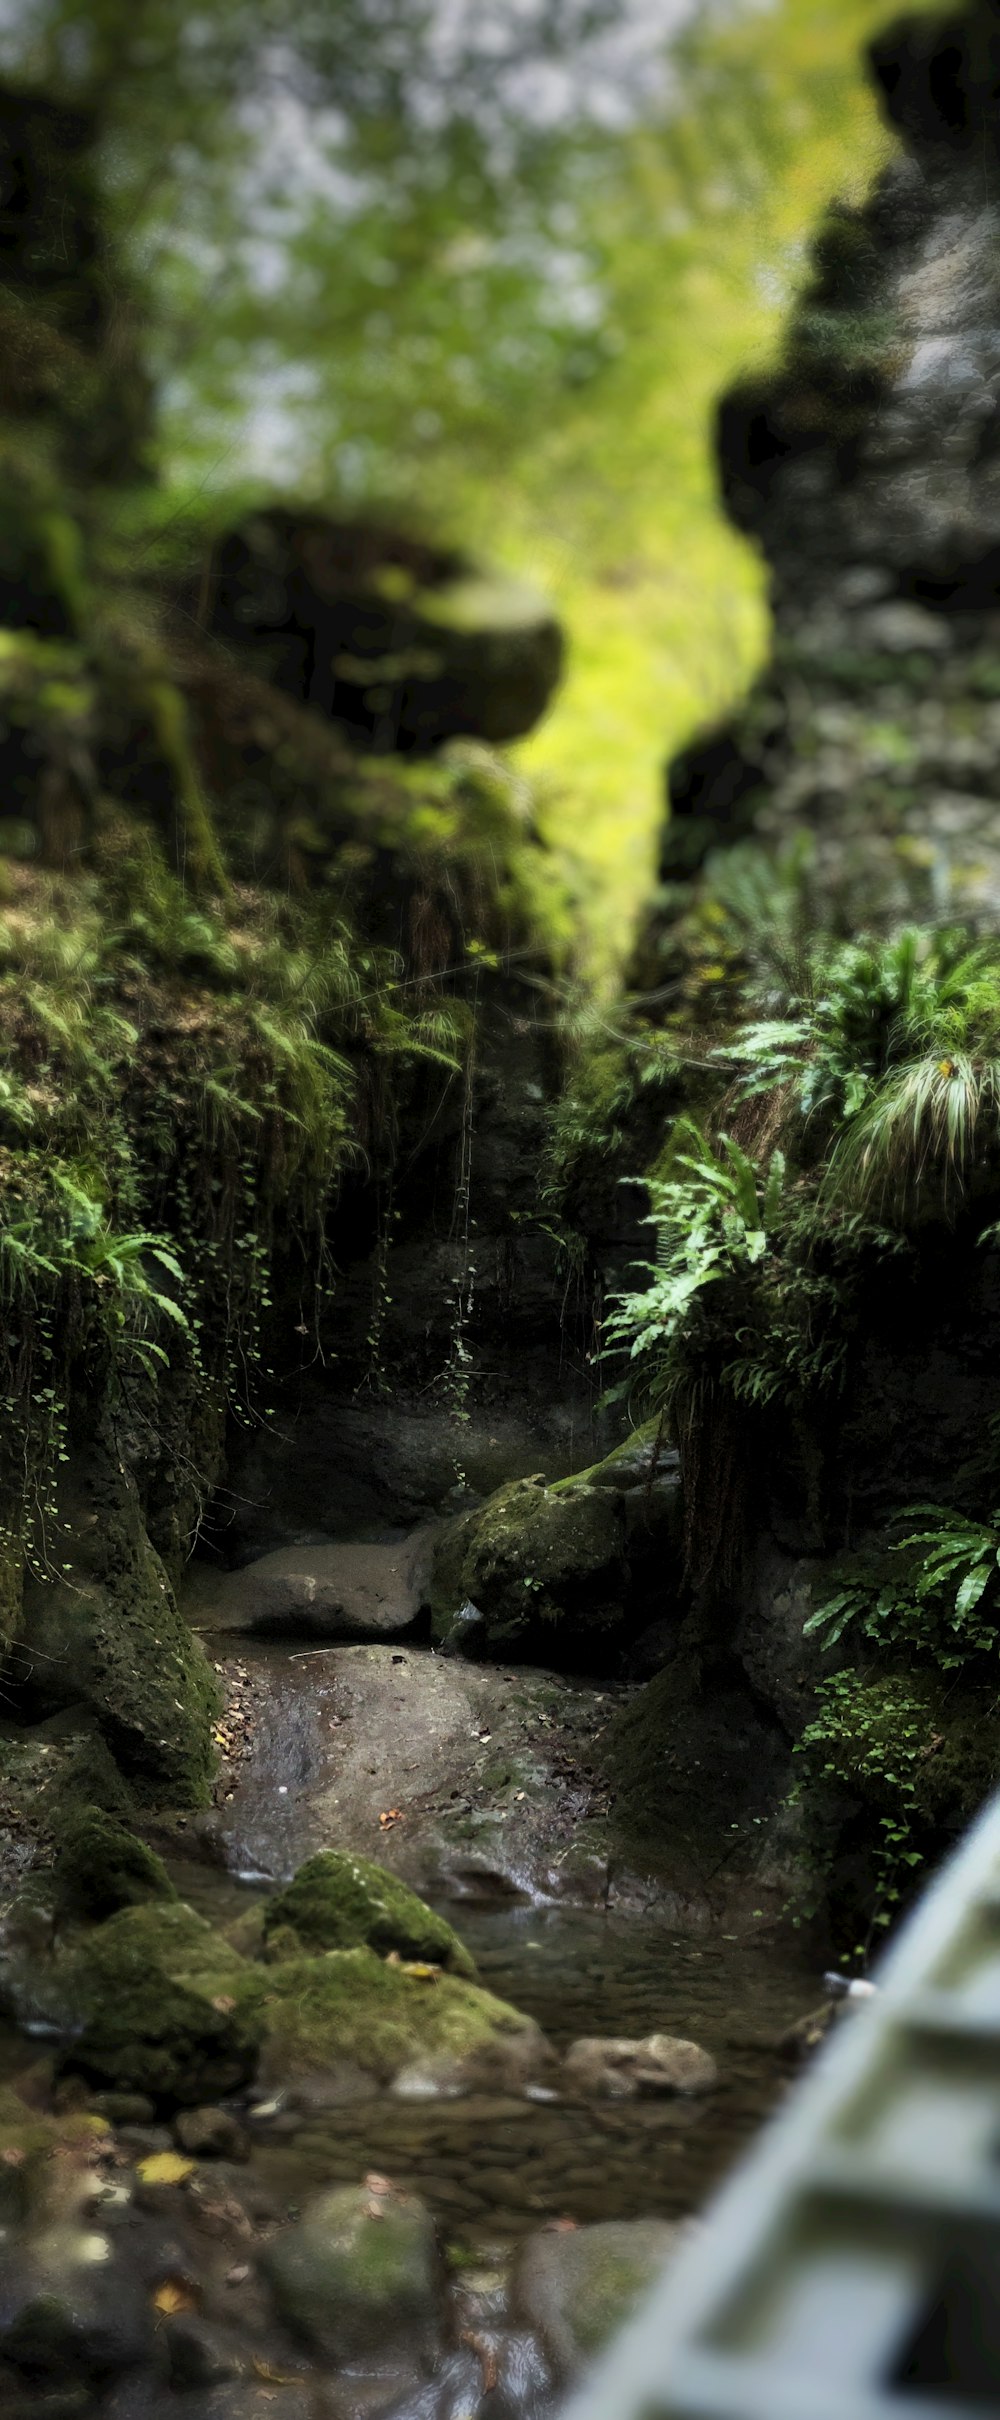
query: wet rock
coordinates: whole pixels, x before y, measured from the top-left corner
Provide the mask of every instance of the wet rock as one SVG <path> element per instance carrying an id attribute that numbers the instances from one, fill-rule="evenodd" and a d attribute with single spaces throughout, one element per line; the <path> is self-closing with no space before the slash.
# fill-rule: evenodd
<path id="1" fill-rule="evenodd" d="M 111 2242 L 102 2232 L 67 2226 L 53 2228 L 48 2235 L 9 2254 L 0 2283 L 0 2358 L 40 2385 L 97 2383 L 145 2362 L 155 2350 L 152 2320 L 143 2296 L 112 2256 Z"/>
<path id="2" fill-rule="evenodd" d="M 843 2008 L 829 1999 L 793 2022 L 779 2037 L 775 2046 L 779 2055 L 794 2065 L 803 2064 L 822 2046 L 832 2029 L 841 2019 Z"/>
<path id="3" fill-rule="evenodd" d="M 490 2033 L 461 2053 L 431 2056 L 409 2063 L 398 2072 L 391 2086 L 395 2097 L 406 2100 L 451 2099 L 478 2092 L 527 2095 L 540 2088 L 539 2080 L 555 2072 L 555 2057 L 535 2027 L 528 2025 L 519 2031 Z"/>
<path id="4" fill-rule="evenodd" d="M 552 1488 L 530 1478 L 501 1489 L 479 1510 L 461 1517 L 445 1531 L 435 1554 L 433 1580 L 433 1633 L 442 1643 L 480 1656 L 537 1655 L 543 1647 L 547 1658 L 561 1656 L 579 1666 L 623 1629 L 628 1580 L 623 1509 L 616 1491 L 573 1481 Z"/>
<path id="5" fill-rule="evenodd" d="M 572 2378 L 613 2336 L 680 2246 L 687 2226 L 653 2218 L 538 2231 L 523 2243 L 511 2286 L 514 2318 L 537 2333 L 560 2379 Z"/>
<path id="6" fill-rule="evenodd" d="M 325 1851 L 305 1862 L 289 1885 L 269 1900 L 264 1917 L 264 1949 L 279 1947 L 279 1936 L 290 1937 L 293 1954 L 305 1950 L 337 1950 L 367 1945 L 384 1955 L 394 1952 L 406 1960 L 429 1963 L 471 1979 L 476 1975 L 475 1963 L 451 1926 L 395 1876 L 373 1862 L 343 1852 Z"/>
<path id="7" fill-rule="evenodd" d="M 349 1639 L 380 1638 L 407 1630 L 429 1604 L 433 1531 L 426 1527 L 402 1543 L 384 1545 L 347 1542 L 282 1547 L 231 1573 L 200 1572 L 186 1600 L 191 1618 L 200 1628 Z"/>
<path id="8" fill-rule="evenodd" d="M 159 2389 L 141 2374 L 120 2382 L 100 2405 L 100 2420 L 279 2420 L 310 2420 L 317 2420 L 317 2405 L 313 2382 L 305 2378 L 301 2384 L 282 2367 L 280 2387 L 243 2376 L 198 2389 L 186 2389 L 180 2402 L 172 2386 Z"/>
<path id="9" fill-rule="evenodd" d="M 63 1991 L 74 2012 L 76 2033 L 66 2064 L 96 2081 L 149 2094 L 154 2099 L 198 2105 L 239 2088 L 254 2075 L 259 2037 L 252 2009 L 238 2003 L 239 1986 L 249 1969 L 217 1934 L 185 1905 L 125 1909 L 99 1927 L 79 1949 L 63 1977 Z"/>
<path id="10" fill-rule="evenodd" d="M 221 2329 L 195 2312 L 184 2312 L 169 2316 L 161 2326 L 170 2382 L 175 2391 L 186 2393 L 199 2389 L 209 2389 L 246 2374 L 250 2367 L 250 2356 L 230 2331 Z"/>
<path id="11" fill-rule="evenodd" d="M 156 1901 L 175 1902 L 177 1895 L 160 1857 L 113 1817 L 92 1806 L 67 1820 L 54 1870 L 61 1898 L 74 1912 L 99 1921 L 125 1907 Z"/>
<path id="12" fill-rule="evenodd" d="M 614 1700 L 585 1681 L 532 1668 L 515 1670 L 433 1654 L 427 1648 L 359 1645 L 329 1647 L 315 1663 L 255 1654 L 250 1668 L 261 1675 L 251 1753 L 237 1769 L 233 1798 L 209 1818 L 211 1851 L 239 1873 L 289 1874 L 330 1841 L 399 1874 L 422 1897 L 457 1899 L 604 1898 L 607 1884 L 607 1836 L 601 1797 L 584 1771 Z M 254 1955 L 254 1917 L 230 1933 L 236 1946 Z"/>
<path id="13" fill-rule="evenodd" d="M 580 2038 L 567 2052 L 562 2072 L 566 2085 L 585 2093 L 625 2099 L 641 2092 L 693 2095 L 712 2090 L 718 2082 L 718 2068 L 710 2054 L 694 2043 L 678 2037 L 655 2034 L 640 2040 L 610 2037 Z"/>
<path id="14" fill-rule="evenodd" d="M 36 2226 L 65 2215 L 66 2196 L 80 2158 L 88 2158 L 102 2129 L 92 2115 L 71 2112 L 55 2117 L 30 2107 L 14 2088 L 0 2085 L 0 2230 L 30 2223 Z"/>
<path id="15" fill-rule="evenodd" d="M 250 2141 L 243 2127 L 232 2113 L 219 2107 L 201 2106 L 193 2109 L 182 2110 L 174 2120 L 173 2132 L 180 2149 L 195 2159 L 223 2159 L 240 2162 L 250 2157 Z"/>
<path id="16" fill-rule="evenodd" d="M 335 2360 L 359 2360 L 371 2355 L 388 2356 L 415 2348 L 428 2358 L 437 2347 L 441 2333 L 443 2281 L 433 2223 L 423 2203 L 379 2178 L 324 2194 L 311 2203 L 298 2223 L 280 2232 L 259 2257 L 279 2316 L 301 2342 Z"/>

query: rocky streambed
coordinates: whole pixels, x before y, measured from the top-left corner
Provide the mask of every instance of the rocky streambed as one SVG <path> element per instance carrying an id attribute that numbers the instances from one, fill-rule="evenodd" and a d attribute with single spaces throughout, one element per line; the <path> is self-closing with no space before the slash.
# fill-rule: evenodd
<path id="1" fill-rule="evenodd" d="M 222 1692 L 214 1805 L 203 1814 L 129 1818 L 91 1808 L 63 1827 L 54 1867 L 21 1878 L 5 1918 L 0 1987 L 9 2016 L 0 2099 L 0 2410 L 127 2420 L 235 2420 L 273 2412 L 314 2420 L 543 2420 L 664 2259 L 788 2074 L 776 2045 L 813 1996 L 812 1978 L 759 1910 L 728 1920 L 707 1891 L 671 1889 L 629 1869 L 616 1837 L 598 1742 L 623 1684 L 436 1651 L 422 1617 L 424 1538 L 276 1552 L 193 1591 L 190 1608 Z M 27 1746 L 22 1796 L 81 1753 L 57 1723 Z"/>

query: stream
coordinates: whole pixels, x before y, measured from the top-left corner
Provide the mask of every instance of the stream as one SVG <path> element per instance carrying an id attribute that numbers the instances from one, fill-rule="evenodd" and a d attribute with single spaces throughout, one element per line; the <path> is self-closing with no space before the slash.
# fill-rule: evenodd
<path id="1" fill-rule="evenodd" d="M 354 2068 L 243 2091 L 216 2116 L 242 2139 L 230 2156 L 179 2161 L 183 2181 L 156 2182 L 157 2162 L 177 2158 L 168 2121 L 117 2113 L 96 2173 L 107 2218 L 107 2325 L 113 2332 L 141 2294 L 144 2354 L 122 2405 L 103 2393 L 79 2406 L 123 2420 L 174 2420 L 178 2387 L 191 2420 L 268 2420 L 277 2382 L 287 2420 L 473 2420 L 550 2420 L 575 2369 L 557 2330 L 587 2323 L 558 2319 L 560 2287 L 545 2286 L 554 2245 L 585 2243 L 574 2231 L 602 2221 L 679 2221 L 696 2214 L 790 2079 L 778 2040 L 819 1996 L 794 1936 L 748 1911 L 739 1931 L 702 1896 L 689 1904 L 617 1867 L 593 1743 L 615 1689 L 521 1667 L 473 1666 L 416 1643 L 312 1645 L 230 1636 L 205 1640 L 225 1693 L 222 1766 L 211 1813 L 174 1820 L 161 1841 L 177 1892 L 221 1933 L 244 1919 L 317 1848 L 336 1846 L 375 1857 L 413 1882 L 462 1934 L 485 1986 L 532 2017 L 559 2053 L 582 2037 L 677 2035 L 713 2054 L 719 2083 L 705 2092 L 562 2099 L 558 2082 L 447 2091 L 395 2092 Z M 433 2222 L 447 2280 L 445 2333 L 429 2355 L 418 2335 L 316 2369 L 277 2321 L 259 2265 L 319 2195 L 338 2187 L 419 2198 Z M 0 2028 L 0 2079 L 47 2093 L 45 2042 Z M 149 2296 L 167 2317 L 149 2341 Z M 79 2084 L 69 2109 L 93 2107 Z M 172 2366 L 169 2394 L 159 2391 L 164 2359 Z"/>
<path id="2" fill-rule="evenodd" d="M 214 1861 L 174 1858 L 171 1874 L 181 1894 L 214 1924 L 231 1923 L 272 1880 L 282 1881 L 318 1846 L 345 1845 L 393 1864 L 459 1928 L 486 1986 L 533 2017 L 559 2051 L 581 2036 L 675 2034 L 698 2042 L 718 2060 L 720 2087 L 710 2095 L 562 2104 L 556 2099 L 489 2096 L 401 2101 L 386 2093 L 328 2107 L 281 2106 L 254 2127 L 255 2155 L 279 2199 L 297 2204 L 320 2185 L 349 2182 L 376 2168 L 425 2197 L 446 2237 L 463 2244 L 488 2236 L 510 2244 L 547 2220 L 685 2216 L 698 2208 L 786 2083 L 788 2069 L 774 2049 L 782 2033 L 819 1995 L 791 1932 L 756 1938 L 712 1926 L 681 1930 L 660 1908 L 555 1897 L 567 1868 L 545 1867 L 522 1806 L 495 1794 L 495 1740 L 503 1737 L 502 1711 L 485 1743 L 477 1728 L 482 1694 L 516 1705 L 528 1729 L 549 1721 L 546 1676 L 433 1659 L 427 1650 L 364 1646 L 319 1651 L 242 1640 L 238 1670 L 258 1707 L 253 1747 L 210 1825 Z M 471 1743 L 486 1773 L 486 1807 L 475 1814 L 493 1859 L 455 1864 L 437 1815 L 421 1832 L 418 1806 L 380 1839 L 378 1816 L 393 1777 L 397 1795 L 427 1779 L 425 1730 L 437 1765 L 445 1744 L 453 1771 L 455 1718 L 451 1694 L 472 1690 Z M 571 1776 L 548 1801 L 554 1833 L 568 1817 L 586 1831 L 587 1809 Z M 355 1735 L 344 1700 L 363 1683 L 383 1719 L 358 1721 Z M 383 1695 L 389 1689 L 415 1712 L 415 1734 L 401 1739 Z M 595 1692 L 562 1676 L 557 1686 L 582 1722 Z M 497 1844 L 507 1829 L 518 1839 L 505 1871 Z M 360 1748 L 367 1804 L 348 1766 Z"/>

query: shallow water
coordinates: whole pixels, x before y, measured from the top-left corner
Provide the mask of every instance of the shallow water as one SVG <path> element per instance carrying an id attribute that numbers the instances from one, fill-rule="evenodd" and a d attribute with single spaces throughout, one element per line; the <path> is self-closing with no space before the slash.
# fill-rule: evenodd
<path id="1" fill-rule="evenodd" d="M 431 2206 L 446 2238 L 458 2243 L 511 2242 L 546 2220 L 686 2215 L 698 2208 L 787 2083 L 787 2068 L 774 2052 L 778 2038 L 818 1997 L 816 1973 L 805 1966 L 794 1934 L 750 1939 L 716 1930 L 680 1934 L 664 1917 L 629 1907 L 452 1899 L 440 1905 L 473 1951 L 484 1984 L 534 2017 L 558 2050 L 583 2035 L 644 2036 L 657 2031 L 693 2039 L 714 2054 L 721 2075 L 718 2091 L 692 2100 L 670 2097 L 588 2103 L 479 2095 L 462 2099 L 403 2100 L 386 2093 L 327 2108 L 283 2107 L 253 2123 L 255 2165 L 280 2204 L 293 2209 L 320 2185 L 355 2181 L 374 2168 L 417 2190 Z M 181 1896 L 217 1925 L 229 1924 L 261 1895 L 261 1883 L 238 1879 L 239 1872 L 286 1874 L 320 1842 L 310 1831 L 321 1791 L 344 1734 L 333 1727 L 330 1666 L 321 1656 L 240 1645 L 257 1688 L 252 1762 L 236 1772 L 214 1843 L 236 1871 L 205 1859 L 202 1846 L 170 1863 Z M 37 2055 L 37 2046 L 0 2047 L 0 2065 Z"/>
<path id="2" fill-rule="evenodd" d="M 478 2096 L 457 2101 L 400 2102 L 388 2096 L 337 2109 L 283 2116 L 257 2129 L 258 2159 L 282 2198 L 295 2201 L 322 2183 L 352 2181 L 372 2167 L 421 2192 L 453 2241 L 512 2240 L 547 2220 L 684 2215 L 698 2208 L 787 2083 L 787 2070 L 774 2054 L 775 2037 L 816 1998 L 815 1980 L 784 1950 L 717 1938 L 697 1946 L 648 1918 L 575 1909 L 478 1911 L 462 1907 L 459 1923 L 487 1985 L 534 2015 L 558 2048 L 582 2034 L 672 2032 L 697 2040 L 717 2056 L 720 2090 L 699 2100 L 648 2099 L 587 2105 Z"/>

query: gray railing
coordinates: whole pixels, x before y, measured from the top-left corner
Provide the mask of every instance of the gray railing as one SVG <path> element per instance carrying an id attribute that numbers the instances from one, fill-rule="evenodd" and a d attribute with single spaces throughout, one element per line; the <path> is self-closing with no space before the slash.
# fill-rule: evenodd
<path id="1" fill-rule="evenodd" d="M 880 1968 L 878 1993 L 849 2014 L 706 2214 L 706 2222 L 565 2413 L 564 2420 L 973 2420 L 1000 2413 L 1000 1797 L 989 1806 L 924 1897 Z"/>

